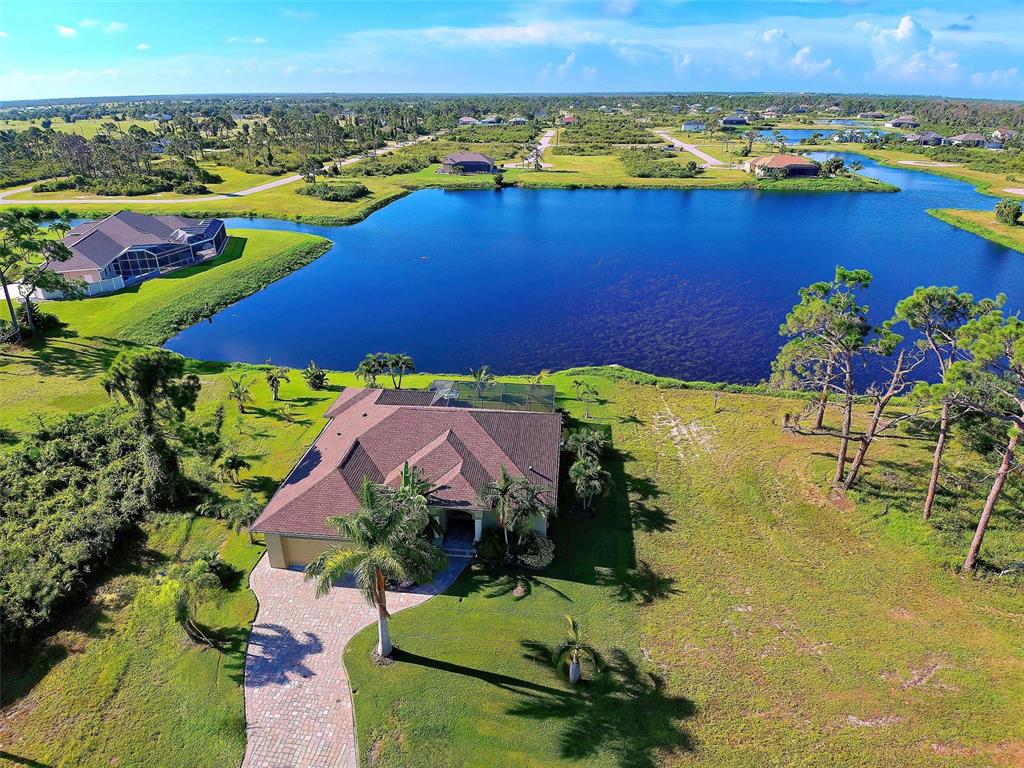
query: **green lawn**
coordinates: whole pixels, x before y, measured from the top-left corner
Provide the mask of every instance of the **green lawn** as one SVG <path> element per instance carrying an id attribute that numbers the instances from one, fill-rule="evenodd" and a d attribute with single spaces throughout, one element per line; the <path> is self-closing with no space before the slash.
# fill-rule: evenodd
<path id="1" fill-rule="evenodd" d="M 91 138 L 96 135 L 101 125 L 106 122 L 115 122 L 122 130 L 127 131 L 130 126 L 138 125 L 152 132 L 157 130 L 158 124 L 156 120 L 139 120 L 131 119 L 123 121 L 115 121 L 111 118 L 103 118 L 97 119 L 91 118 L 79 120 L 72 123 L 66 123 L 60 116 L 52 119 L 51 129 L 57 132 L 80 135 L 86 138 Z M 0 120 L 0 129 L 24 131 L 32 127 L 42 128 L 39 120 Z"/>
<path id="2" fill-rule="evenodd" d="M 525 596 L 515 597 L 507 573 L 480 566 L 467 573 L 444 595 L 394 617 L 397 662 L 382 668 L 370 663 L 373 627 L 350 642 L 344 657 L 354 687 L 359 744 L 364 764 L 378 766 L 752 766 L 964 766 L 1019 765 L 1024 733 L 1017 703 L 1024 698 L 1024 648 L 1019 641 L 1024 594 L 993 576 L 962 580 L 949 567 L 962 557 L 985 493 L 977 486 L 966 499 L 945 494 L 932 526 L 918 522 L 928 445 L 891 443 L 876 454 L 865 487 L 850 500 L 830 500 L 824 493 L 834 446 L 785 435 L 778 426 L 794 401 L 751 395 L 725 394 L 715 414 L 710 392 L 651 387 L 594 376 L 603 402 L 593 410 L 597 422 L 611 428 L 620 458 L 610 463 L 615 488 L 594 519 L 568 517 L 555 520 L 556 563 L 523 583 Z M 612 662 L 603 677 L 572 692 L 544 660 L 549 648 L 563 637 L 563 613 L 572 613 Z M 1014 562 L 1024 544 L 1015 502 L 1008 500 L 985 543 L 989 567 Z M 561 403 L 580 416 L 566 375 L 558 374 Z"/>
<path id="3" fill-rule="evenodd" d="M 928 213 L 947 223 L 1009 248 L 1024 252 L 1024 226 L 1019 224 L 1011 226 L 999 221 L 996 217 L 994 211 L 982 210 L 948 209 L 930 209 Z"/>

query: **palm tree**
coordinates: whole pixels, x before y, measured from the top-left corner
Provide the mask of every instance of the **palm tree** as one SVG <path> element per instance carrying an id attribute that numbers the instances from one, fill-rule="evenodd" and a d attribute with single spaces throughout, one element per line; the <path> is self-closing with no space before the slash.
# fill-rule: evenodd
<path id="1" fill-rule="evenodd" d="M 359 364 L 355 372 L 356 376 L 364 381 L 365 386 L 372 388 L 377 387 L 377 376 L 383 373 L 384 367 L 381 360 L 382 353 L 368 353 Z"/>
<path id="2" fill-rule="evenodd" d="M 487 384 L 493 381 L 494 377 L 488 365 L 482 365 L 478 368 L 474 369 L 470 368 L 470 375 L 475 383 L 476 395 L 478 399 L 482 397 L 483 391 Z"/>
<path id="3" fill-rule="evenodd" d="M 587 383 L 582 380 L 578 379 L 574 379 L 570 382 L 575 391 L 577 401 L 580 399 L 580 395 L 581 389 Z"/>
<path id="4" fill-rule="evenodd" d="M 581 678 L 581 666 L 583 660 L 589 659 L 594 668 L 595 672 L 599 672 L 604 663 L 595 647 L 586 642 L 579 623 L 573 616 L 565 615 L 570 630 L 566 637 L 553 651 L 552 660 L 557 670 L 561 670 L 568 666 L 568 677 L 571 684 L 575 685 Z"/>
<path id="5" fill-rule="evenodd" d="M 444 564 L 446 559 L 443 552 L 421 535 L 429 520 L 425 498 L 397 492 L 387 486 L 374 484 L 365 478 L 360 493 L 360 512 L 353 517 L 330 517 L 327 522 L 347 541 L 331 547 L 306 566 L 305 575 L 306 580 L 316 579 L 316 596 L 326 596 L 335 582 L 351 572 L 366 601 L 378 611 L 378 640 L 377 653 L 381 658 L 391 656 L 392 646 L 389 631 L 386 586 L 388 581 L 428 581 Z"/>
<path id="6" fill-rule="evenodd" d="M 413 360 L 409 355 L 402 353 L 389 353 L 384 356 L 384 364 L 390 376 L 395 389 L 401 389 L 403 376 L 410 373 L 415 373 L 415 365 Z"/>
<path id="7" fill-rule="evenodd" d="M 590 408 L 590 404 L 595 401 L 596 401 L 598 393 L 596 388 L 592 385 L 588 383 L 584 383 L 578 391 L 578 399 L 582 399 L 585 404 L 585 419 L 591 419 Z"/>
<path id="8" fill-rule="evenodd" d="M 272 392 L 272 400 L 277 402 L 281 384 L 285 382 L 290 382 L 287 369 L 283 367 L 270 367 L 265 374 L 265 379 L 269 386 Z"/>
<path id="9" fill-rule="evenodd" d="M 551 511 L 541 498 L 548 490 L 546 486 L 534 483 L 522 476 L 514 476 L 509 473 L 503 464 L 499 478 L 486 484 L 480 493 L 480 499 L 483 504 L 497 513 L 499 527 L 503 530 L 507 554 L 510 553 L 509 530 L 522 533 L 534 516 L 539 515 L 546 517 Z"/>
<path id="10" fill-rule="evenodd" d="M 580 429 L 569 434 L 565 441 L 565 446 L 579 458 L 590 455 L 596 459 L 600 457 L 602 453 L 610 447 L 610 442 L 598 429 Z"/>
<path id="11" fill-rule="evenodd" d="M 243 528 L 247 530 L 250 543 L 255 543 L 251 527 L 261 512 L 261 507 L 251 490 L 247 489 L 240 498 L 228 506 L 226 512 L 226 520 L 235 532 L 240 532 Z"/>
<path id="12" fill-rule="evenodd" d="M 219 470 L 222 478 L 233 483 L 237 483 L 241 471 L 251 468 L 251 466 L 244 456 L 237 454 L 229 454 L 222 457 L 218 463 Z"/>
<path id="13" fill-rule="evenodd" d="M 572 482 L 577 495 L 583 503 L 584 510 L 589 510 L 594 497 L 601 495 L 605 489 L 605 483 L 608 477 L 608 473 L 602 469 L 597 459 L 593 456 L 584 454 L 580 456 L 570 467 L 568 475 L 570 482 Z"/>
<path id="14" fill-rule="evenodd" d="M 229 377 L 229 385 L 228 398 L 232 400 L 236 401 L 239 413 L 246 414 L 245 405 L 253 401 L 252 386 L 251 382 L 244 375 L 237 378 Z"/>

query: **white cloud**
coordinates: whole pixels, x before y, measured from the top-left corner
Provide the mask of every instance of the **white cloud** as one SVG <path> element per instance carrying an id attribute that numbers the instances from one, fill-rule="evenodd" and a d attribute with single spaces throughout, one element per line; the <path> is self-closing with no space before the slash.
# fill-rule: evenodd
<path id="1" fill-rule="evenodd" d="M 144 43 L 139 43 L 135 48 L 140 51 L 145 51 L 150 50 L 151 47 L 150 44 L 143 42 Z"/>
<path id="2" fill-rule="evenodd" d="M 987 73 L 983 72 L 976 72 L 972 74 L 970 80 L 973 86 L 990 86 L 1007 85 L 1016 80 L 1020 74 L 1018 68 L 1014 67 L 1003 69 L 995 69 Z"/>
<path id="3" fill-rule="evenodd" d="M 883 28 L 862 22 L 857 25 L 857 29 L 870 35 L 869 45 L 877 73 L 901 79 L 917 80 L 950 79 L 956 76 L 959 71 L 956 52 L 939 48 L 934 45 L 932 32 L 910 15 L 902 16 L 895 28 Z"/>
<path id="4" fill-rule="evenodd" d="M 259 36 L 252 37 L 233 36 L 226 38 L 226 43 L 230 45 L 237 44 L 259 45 L 264 44 L 268 41 L 266 38 Z"/>
<path id="5" fill-rule="evenodd" d="M 752 48 L 746 51 L 744 56 L 749 66 L 748 74 L 755 77 L 760 76 L 764 68 L 781 70 L 805 77 L 811 77 L 832 68 L 831 58 L 816 59 L 811 45 L 799 46 L 785 30 L 778 28 L 771 28 L 752 36 Z"/>
<path id="6" fill-rule="evenodd" d="M 832 64 L 832 60 L 829 57 L 821 60 L 815 60 L 812 55 L 812 50 L 810 46 L 804 46 L 798 50 L 789 61 L 789 65 L 793 70 L 805 75 L 811 76 L 830 68 Z"/>
<path id="7" fill-rule="evenodd" d="M 74 38 L 78 36 L 78 31 L 72 27 L 70 27 L 59 25 L 55 25 L 55 28 L 59 37 L 64 38 Z"/>
<path id="8" fill-rule="evenodd" d="M 624 16 L 632 14 L 635 10 L 637 6 L 637 0 L 606 0 L 604 7 L 606 13 L 618 16 Z"/>
<path id="9" fill-rule="evenodd" d="M 596 76 L 597 72 L 597 68 L 593 66 L 584 66 L 581 71 L 582 78 L 585 80 L 593 80 Z"/>
<path id="10" fill-rule="evenodd" d="M 0 39 L 6 39 L 10 37 L 9 33 L 5 31 L 0 31 Z"/>
<path id="11" fill-rule="evenodd" d="M 292 75 L 299 71 L 297 65 L 288 65 L 283 68 L 282 72 L 286 75 Z"/>
<path id="12" fill-rule="evenodd" d="M 304 20 L 310 20 L 316 18 L 318 15 L 316 11 L 302 9 L 282 8 L 280 12 L 283 17 Z"/>
<path id="13" fill-rule="evenodd" d="M 79 21 L 79 26 L 84 29 L 101 28 L 104 33 L 109 34 L 114 34 L 123 31 L 127 28 L 127 24 L 119 21 L 104 21 L 92 18 L 87 18 Z"/>
<path id="14" fill-rule="evenodd" d="M 556 68 L 557 77 L 565 77 L 570 71 L 575 61 L 576 56 L 575 52 L 570 52 L 563 63 Z"/>

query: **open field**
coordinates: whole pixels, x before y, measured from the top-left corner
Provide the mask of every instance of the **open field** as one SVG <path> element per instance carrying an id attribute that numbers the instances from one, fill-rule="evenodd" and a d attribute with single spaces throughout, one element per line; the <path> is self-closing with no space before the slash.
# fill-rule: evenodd
<path id="1" fill-rule="evenodd" d="M 999 221 L 996 217 L 994 211 L 954 209 L 930 209 L 928 213 L 945 222 L 1009 248 L 1024 252 L 1024 226 L 1019 225 L 1011 226 Z"/>
<path id="2" fill-rule="evenodd" d="M 152 132 L 157 130 L 158 124 L 156 120 L 139 120 L 131 119 L 123 121 L 114 121 L 110 118 L 95 119 L 91 118 L 79 120 L 72 123 L 67 123 L 60 117 L 53 117 L 51 125 L 51 129 L 62 133 L 77 134 L 89 139 L 97 134 L 102 123 L 115 122 L 121 129 L 126 131 L 133 125 L 137 125 Z M 23 131 L 33 127 L 42 128 L 39 120 L 8 120 L 0 119 L 0 130 L 12 130 Z"/>
<path id="3" fill-rule="evenodd" d="M 828 499 L 823 492 L 833 446 L 786 435 L 779 426 L 792 401 L 748 395 L 725 395 L 716 414 L 710 393 L 646 386 L 594 376 L 602 401 L 593 416 L 613 432 L 618 457 L 610 463 L 614 488 L 595 518 L 563 517 L 553 522 L 557 561 L 537 575 L 476 565 L 445 594 L 393 618 L 396 662 L 383 668 L 370 664 L 371 627 L 353 639 L 344 655 L 353 685 L 361 756 L 367 765 L 679 766 L 1017 766 L 1024 751 L 1024 729 L 1013 704 L 1024 696 L 1024 651 L 1019 642 L 1024 596 L 1009 585 L 960 578 L 948 568 L 961 557 L 972 522 L 948 495 L 933 529 L 919 521 L 922 469 L 929 461 L 927 445 L 893 443 L 875 456 L 863 490 L 849 499 Z M 610 663 L 604 674 L 572 691 L 550 666 L 550 649 L 564 636 L 564 613 L 573 614 Z M 988 557 L 1006 562 L 1024 542 L 1007 503 Z M 562 405 L 582 416 L 564 374 L 556 374 Z M 966 502 L 975 515 L 983 498 Z"/>

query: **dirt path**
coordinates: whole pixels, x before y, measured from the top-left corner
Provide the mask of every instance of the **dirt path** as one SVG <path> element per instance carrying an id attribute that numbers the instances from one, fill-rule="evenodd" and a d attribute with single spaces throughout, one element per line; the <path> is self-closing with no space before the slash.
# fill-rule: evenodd
<path id="1" fill-rule="evenodd" d="M 248 196 L 297 182 L 304 178 L 301 173 L 288 176 L 235 192 L 184 198 L 99 197 L 55 199 L 37 199 L 19 200 L 7 199 L 11 195 L 31 190 L 31 185 L 0 192 L 0 202 L 6 205 L 54 205 L 109 204 L 145 204 L 162 205 L 207 202 Z M 408 142 L 404 142 L 374 150 L 373 155 L 383 155 L 401 148 L 434 138 L 433 134 Z M 362 154 L 337 161 L 336 165 L 343 166 L 353 164 L 365 158 Z"/>
<path id="2" fill-rule="evenodd" d="M 676 147 L 686 151 L 704 160 L 703 167 L 715 167 L 728 165 L 725 163 L 715 158 L 692 144 L 687 143 L 680 140 L 663 131 L 655 131 L 656 135 L 671 143 Z"/>

